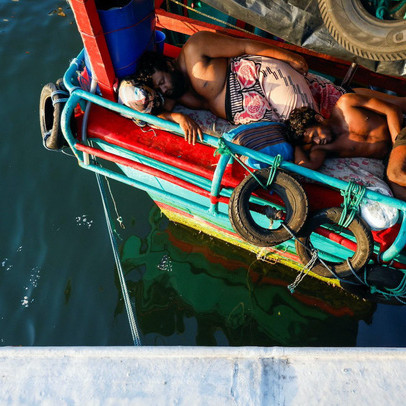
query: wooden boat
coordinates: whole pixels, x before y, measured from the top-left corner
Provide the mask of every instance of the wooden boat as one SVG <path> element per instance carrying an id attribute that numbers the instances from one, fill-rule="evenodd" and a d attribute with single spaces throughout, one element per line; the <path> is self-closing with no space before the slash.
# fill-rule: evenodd
<path id="1" fill-rule="evenodd" d="M 322 173 L 313 171 L 230 142 L 224 137 L 205 133 L 202 143 L 192 146 L 184 142 L 180 126 L 148 114 L 142 114 L 116 102 L 115 84 L 117 80 L 94 0 L 70 0 L 87 53 L 82 50 L 69 66 L 63 78 L 63 88 L 68 92 L 66 100 L 57 86 L 47 85 L 42 91 L 40 115 L 43 136 L 53 140 L 55 149 L 62 146 L 57 134 L 62 131 L 64 139 L 82 167 L 144 191 L 150 196 L 169 219 L 257 253 L 258 257 L 267 261 L 278 261 L 298 271 L 298 284 L 302 275 L 308 274 L 369 299 L 402 305 L 406 300 L 406 258 L 403 251 L 406 240 L 405 202 Z M 310 67 L 320 73 L 347 80 L 350 75 L 354 84 L 367 86 L 371 83 L 378 87 L 406 95 L 406 82 L 404 78 L 381 75 L 360 67 L 355 72 L 350 62 L 285 43 L 266 38 L 268 42 L 304 55 Z M 160 7 L 162 2 L 156 2 L 153 22 L 158 29 L 190 35 L 202 29 L 242 37 L 259 38 L 255 34 L 214 25 L 169 12 Z M 372 233 L 366 223 L 354 212 L 358 206 L 354 202 L 361 192 L 370 201 L 388 206 L 400 213 L 398 224 L 386 230 Z M 90 59 L 93 73 L 98 79 L 99 95 L 79 87 L 78 72 L 82 72 L 86 63 L 85 59 Z M 241 155 L 267 164 L 269 168 L 254 172 L 240 163 Z M 164 54 L 175 57 L 181 48 L 165 42 Z M 101 166 L 102 160 L 116 164 L 117 170 Z M 130 118 L 147 123 L 143 127 L 136 124 Z M 341 215 L 353 211 L 353 217 Z"/>

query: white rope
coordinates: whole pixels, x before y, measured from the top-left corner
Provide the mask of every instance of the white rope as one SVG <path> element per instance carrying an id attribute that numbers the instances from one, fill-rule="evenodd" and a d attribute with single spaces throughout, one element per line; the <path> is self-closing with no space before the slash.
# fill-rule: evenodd
<path id="1" fill-rule="evenodd" d="M 116 264 L 117 270 L 122 292 L 124 302 L 129 322 L 134 345 L 139 346 L 141 345 L 141 342 L 135 317 L 132 308 L 121 263 L 116 242 L 114 236 L 109 214 L 107 199 L 103 188 L 101 175 L 96 172 L 96 178 L 98 183 L 100 194 L 101 194 L 104 211 L 107 225 L 111 244 Z"/>
<path id="2" fill-rule="evenodd" d="M 114 235 L 109 214 L 108 204 L 106 194 L 102 182 L 102 177 L 98 172 L 95 173 L 103 205 L 109 236 L 112 248 L 123 297 L 134 345 L 141 346 L 141 342 L 137 325 L 130 300 L 119 255 L 116 241 Z M 82 134 L 83 140 L 87 139 L 86 135 L 87 131 L 87 123 L 89 111 L 91 106 L 91 102 L 87 102 L 86 108 L 82 125 Z M 93 77 L 91 88 L 91 92 L 94 93 L 96 88 L 97 82 Z M 113 200 L 116 210 L 116 214 L 118 214 L 114 198 Z M 111 194 L 110 186 L 108 186 L 110 191 Z"/>
<path id="3" fill-rule="evenodd" d="M 112 192 L 109 181 L 107 177 L 105 177 L 106 182 L 108 187 L 111 199 L 113 203 L 115 212 L 117 217 L 116 218 L 117 221 L 122 229 L 125 229 L 125 226 L 123 222 L 122 216 L 118 213 L 118 209 Z"/>

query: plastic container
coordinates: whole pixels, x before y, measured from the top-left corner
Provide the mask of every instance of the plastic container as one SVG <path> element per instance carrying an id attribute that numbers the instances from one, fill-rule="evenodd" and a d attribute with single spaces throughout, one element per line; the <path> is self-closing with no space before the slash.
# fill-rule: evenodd
<path id="1" fill-rule="evenodd" d="M 146 50 L 154 50 L 155 36 L 154 38 L 155 25 L 154 0 L 130 0 L 124 7 L 114 7 L 107 10 L 98 10 L 99 16 L 112 62 L 116 75 L 119 79 L 136 72 L 138 59 Z M 87 68 L 90 71 L 87 54 L 85 60 Z"/>

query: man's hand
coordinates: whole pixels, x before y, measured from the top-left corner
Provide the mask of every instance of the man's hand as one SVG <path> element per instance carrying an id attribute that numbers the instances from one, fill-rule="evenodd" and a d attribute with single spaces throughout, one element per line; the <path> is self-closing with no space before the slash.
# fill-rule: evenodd
<path id="1" fill-rule="evenodd" d="M 184 114 L 175 112 L 170 112 L 166 111 L 157 116 L 159 117 L 179 124 L 184 134 L 185 140 L 190 144 L 195 145 L 197 138 L 201 141 L 203 141 L 203 134 L 201 129 L 197 123 L 192 119 L 188 116 Z"/>
<path id="2" fill-rule="evenodd" d="M 203 140 L 203 136 L 202 131 L 198 124 L 192 119 L 189 116 L 179 113 L 176 114 L 180 116 L 175 118 L 175 122 L 179 124 L 184 133 L 184 137 L 186 141 L 190 144 L 195 145 L 197 137 L 201 141 Z"/>
<path id="3" fill-rule="evenodd" d="M 296 57 L 296 59 L 291 61 L 289 61 L 290 66 L 294 68 L 295 70 L 304 75 L 307 75 L 308 71 L 308 65 L 305 59 L 300 55 L 295 55 Z"/>

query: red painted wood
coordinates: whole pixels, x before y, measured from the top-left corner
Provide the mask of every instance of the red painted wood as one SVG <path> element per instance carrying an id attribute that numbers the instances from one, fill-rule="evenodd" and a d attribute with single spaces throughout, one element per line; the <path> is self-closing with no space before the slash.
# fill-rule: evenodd
<path id="1" fill-rule="evenodd" d="M 97 79 L 101 91 L 103 96 L 108 99 L 114 101 L 117 99 L 113 89 L 115 78 L 115 74 L 103 32 L 94 0 L 71 0 L 70 4 L 73 11 L 80 35 L 91 62 L 93 73 Z"/>
<path id="2" fill-rule="evenodd" d="M 164 2 L 166 0 L 155 0 L 155 3 L 154 4 L 156 9 L 160 8 Z"/>
<path id="3" fill-rule="evenodd" d="M 210 146 L 198 143 L 194 146 L 187 143 L 182 137 L 163 130 L 155 129 L 148 127 L 140 128 L 130 120 L 110 111 L 104 109 L 99 106 L 93 105 L 89 116 L 88 127 L 88 137 L 94 137 L 115 145 L 157 160 L 203 177 L 207 179 L 212 179 L 219 157 L 220 156 L 213 156 L 214 148 Z M 239 164 L 228 167 L 222 181 L 222 186 L 227 187 L 235 187 L 241 180 L 245 172 Z"/>

